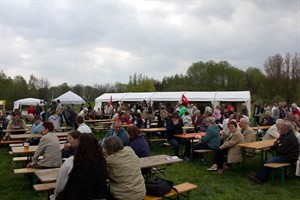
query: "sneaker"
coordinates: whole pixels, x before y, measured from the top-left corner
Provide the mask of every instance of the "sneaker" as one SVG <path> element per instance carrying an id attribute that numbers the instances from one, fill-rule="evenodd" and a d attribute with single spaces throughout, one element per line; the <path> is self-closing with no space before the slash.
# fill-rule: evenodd
<path id="1" fill-rule="evenodd" d="M 208 168 L 205 170 L 210 171 L 218 171 L 218 169 L 214 168 Z"/>
<path id="2" fill-rule="evenodd" d="M 248 174 L 248 176 L 249 180 L 250 180 L 256 183 L 261 185 L 265 183 L 264 182 L 257 178 L 255 174 Z"/>
<path id="3" fill-rule="evenodd" d="M 183 160 L 187 162 L 191 161 L 190 160 L 188 157 L 184 157 Z"/>

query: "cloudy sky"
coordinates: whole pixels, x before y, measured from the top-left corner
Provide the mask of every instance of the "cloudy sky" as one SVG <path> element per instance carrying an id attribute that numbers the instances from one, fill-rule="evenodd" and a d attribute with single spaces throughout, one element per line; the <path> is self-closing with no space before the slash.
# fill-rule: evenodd
<path id="1" fill-rule="evenodd" d="M 181 73 L 185 74 L 187 69 L 193 62 L 214 60 L 216 62 L 227 60 L 230 64 L 244 70 L 251 66 L 263 69 L 263 64 L 268 57 L 278 53 L 283 54 L 300 52 L 299 42 L 300 0 L 273 1 L 251 1 L 241 0 L 232 1 L 220 0 L 216 1 L 200 0 L 191 1 L 185 0 L 153 1 L 149 0 L 127 1 L 107 1 L 99 0 L 87 1 L 33 0 L 29 1 L 21 0 L 0 0 L 1 35 L 0 70 L 10 77 L 22 75 L 27 81 L 31 73 L 40 78 L 49 79 L 51 86 L 59 85 L 65 82 L 71 85 L 79 84 L 90 85 L 120 82 L 128 83 L 129 75 L 140 74 L 159 80 L 165 76 L 169 76 Z"/>

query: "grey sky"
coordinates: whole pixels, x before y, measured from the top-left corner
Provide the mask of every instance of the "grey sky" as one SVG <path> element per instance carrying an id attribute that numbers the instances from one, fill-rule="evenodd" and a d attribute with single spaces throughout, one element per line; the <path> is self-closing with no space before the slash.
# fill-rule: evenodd
<path id="1" fill-rule="evenodd" d="M 268 57 L 278 53 L 282 54 L 300 52 L 299 41 L 299 0 L 283 1 L 228 1 L 224 0 L 214 1 L 116 1 L 48 1 L 0 0 L 1 36 L 1 57 L 0 69 L 7 75 L 13 77 L 21 74 L 27 81 L 31 73 L 40 78 L 47 78 L 53 86 L 66 82 L 70 85 L 78 84 L 89 85 L 120 82 L 127 83 L 129 76 L 138 73 L 161 81 L 163 77 L 182 73 L 184 75 L 193 62 L 213 60 L 217 62 L 225 59 L 234 66 L 244 70 L 251 66 L 263 69 L 263 64 Z"/>

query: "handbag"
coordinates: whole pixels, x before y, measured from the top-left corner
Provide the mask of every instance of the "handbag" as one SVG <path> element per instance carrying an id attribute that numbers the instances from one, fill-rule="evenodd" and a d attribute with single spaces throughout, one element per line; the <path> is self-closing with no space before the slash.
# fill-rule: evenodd
<path id="1" fill-rule="evenodd" d="M 178 193 L 178 191 L 173 187 L 174 183 L 172 181 L 158 177 L 152 177 L 145 181 L 146 190 L 146 194 L 148 195 L 161 197 L 170 192 L 172 188 L 173 189 Z"/>

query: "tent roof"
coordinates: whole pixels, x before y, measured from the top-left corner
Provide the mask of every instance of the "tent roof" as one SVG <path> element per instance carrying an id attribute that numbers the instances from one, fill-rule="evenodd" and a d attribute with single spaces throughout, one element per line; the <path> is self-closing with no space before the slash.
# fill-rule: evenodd
<path id="1" fill-rule="evenodd" d="M 132 101 L 142 101 L 144 100 L 149 101 L 151 97 L 156 93 L 153 92 L 143 92 L 139 93 L 129 93 L 122 97 L 121 100 L 125 102 Z"/>
<path id="2" fill-rule="evenodd" d="M 151 97 L 151 101 L 180 101 L 182 96 L 185 92 L 157 92 Z"/>
<path id="3" fill-rule="evenodd" d="M 14 109 L 18 109 L 20 106 L 25 105 L 30 106 L 28 105 L 32 105 L 36 106 L 34 105 L 38 104 L 42 106 L 45 104 L 41 103 L 41 99 L 31 98 L 23 98 L 25 99 L 21 99 L 14 101 Z"/>
<path id="4" fill-rule="evenodd" d="M 71 91 L 69 91 L 65 93 L 58 97 L 54 99 L 55 101 L 59 99 L 61 104 L 81 104 L 86 102 L 80 97 L 80 96 L 76 94 Z"/>
<path id="5" fill-rule="evenodd" d="M 184 94 L 186 98 L 190 101 L 208 101 L 206 102 L 212 101 L 214 100 L 216 92 L 185 92 L 185 94 Z"/>
<path id="6" fill-rule="evenodd" d="M 110 97 L 112 97 L 112 101 L 114 102 L 115 101 L 120 101 L 122 98 L 123 97 L 127 95 L 129 93 L 105 93 L 95 99 L 96 102 L 100 101 L 104 102 L 108 102 L 110 101 Z"/>
<path id="7" fill-rule="evenodd" d="M 231 92 L 223 91 L 225 92 L 221 91 L 223 92 L 216 92 L 215 100 L 218 101 L 236 102 L 249 101 L 251 100 L 250 91 L 229 91 Z"/>

